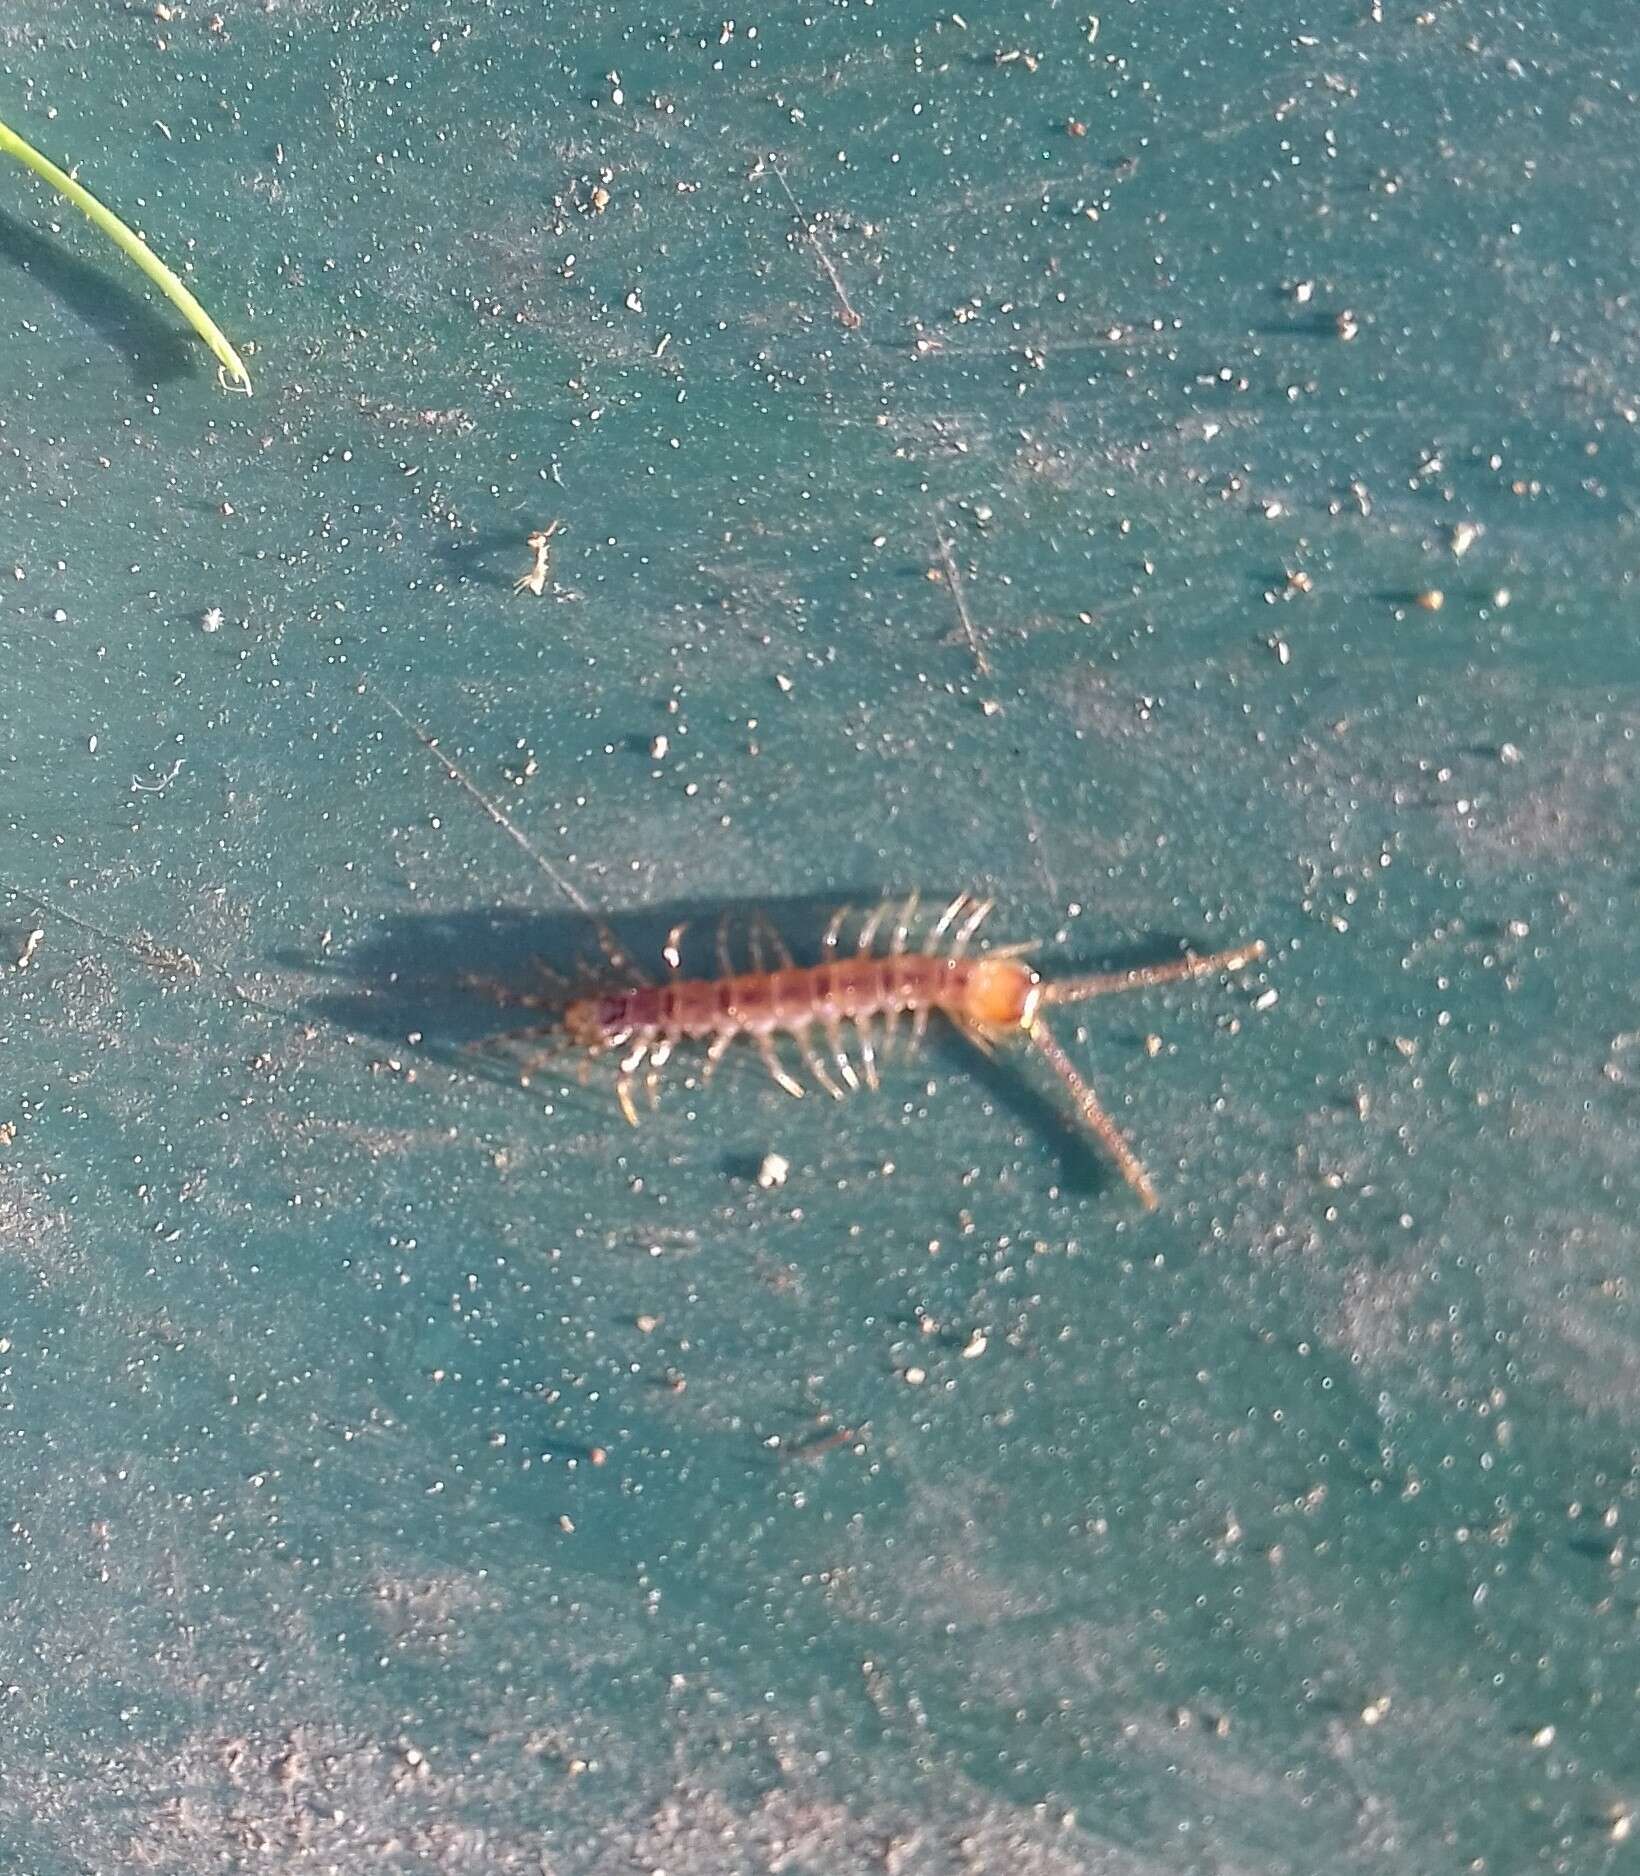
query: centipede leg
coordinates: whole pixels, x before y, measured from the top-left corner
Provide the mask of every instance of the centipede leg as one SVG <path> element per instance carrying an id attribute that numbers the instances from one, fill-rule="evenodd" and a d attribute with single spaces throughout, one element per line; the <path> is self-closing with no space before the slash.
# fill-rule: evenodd
<path id="1" fill-rule="evenodd" d="M 930 930 L 923 947 L 924 955 L 934 955 L 946 933 L 969 900 L 968 892 L 964 891 L 959 893 L 944 909 Z"/>
<path id="2" fill-rule="evenodd" d="M 920 903 L 920 895 L 913 891 L 903 904 L 895 924 L 889 949 L 892 955 L 903 954 L 906 950 L 912 925 L 915 920 Z"/>
<path id="3" fill-rule="evenodd" d="M 886 1062 L 890 1057 L 898 1030 L 900 1011 L 896 1005 L 890 1004 L 883 1011 L 883 1032 L 878 1058 Z"/>
<path id="4" fill-rule="evenodd" d="M 857 944 L 857 955 L 866 956 L 871 954 L 879 930 L 888 911 L 888 906 L 886 902 L 874 909 L 868 916 L 861 929 Z"/>
<path id="5" fill-rule="evenodd" d="M 779 1059 L 770 1036 L 760 1034 L 755 1038 L 761 1057 L 772 1078 L 782 1089 L 795 1098 L 801 1098 L 804 1092 L 802 1087 L 785 1069 Z"/>
<path id="6" fill-rule="evenodd" d="M 725 1000 L 724 1015 L 731 1026 L 738 1024 L 738 1014 L 733 1003 L 733 985 L 736 976 L 731 955 L 729 921 L 727 911 L 719 917 L 716 929 L 715 942 L 721 982 L 731 987 L 720 992 Z"/>
<path id="7" fill-rule="evenodd" d="M 714 1037 L 708 1047 L 701 1073 L 701 1080 L 703 1085 L 710 1080 L 716 1069 L 732 1045 L 736 1032 L 731 1030 L 721 1032 Z"/>
<path id="8" fill-rule="evenodd" d="M 766 939 L 780 967 L 786 969 L 795 968 L 795 961 L 789 948 L 779 932 L 765 914 L 760 911 L 755 914 L 752 929 L 754 941 Z"/>
<path id="9" fill-rule="evenodd" d="M 975 900 L 968 915 L 957 930 L 952 942 L 951 955 L 958 958 L 962 955 L 980 927 L 993 909 L 994 900 Z"/>
<path id="10" fill-rule="evenodd" d="M 847 918 L 849 909 L 845 906 L 837 909 L 828 923 L 821 941 L 822 952 L 829 955 L 837 950 L 843 925 Z"/>
<path id="11" fill-rule="evenodd" d="M 859 1092 L 860 1083 L 852 1064 L 848 1059 L 841 1021 L 836 1015 L 824 1018 L 824 1030 L 838 1073 L 851 1092 Z"/>
<path id="12" fill-rule="evenodd" d="M 663 960 L 674 977 L 682 971 L 682 943 L 688 929 L 687 922 L 677 924 L 670 930 L 662 952 Z"/>
<path id="13" fill-rule="evenodd" d="M 615 1089 L 616 1097 L 629 1124 L 635 1129 L 638 1125 L 638 1116 L 632 1096 L 633 1081 L 637 1072 L 643 1065 L 649 1053 L 649 1045 L 640 1044 L 629 1052 L 621 1061 Z"/>
<path id="14" fill-rule="evenodd" d="M 835 1099 L 840 1100 L 845 1098 L 844 1091 L 830 1075 L 812 1041 L 808 1024 L 794 1026 L 790 1031 L 799 1053 L 818 1087 Z"/>
<path id="15" fill-rule="evenodd" d="M 670 1040 L 664 1039 L 652 1047 L 645 1076 L 645 1088 L 652 1109 L 658 1108 L 659 1072 L 671 1058 L 673 1046 Z"/>
<path id="16" fill-rule="evenodd" d="M 880 1085 L 875 1052 L 872 1039 L 869 1015 L 862 1014 L 854 1017 L 861 1067 L 867 1086 L 873 1091 L 877 1091 Z"/>

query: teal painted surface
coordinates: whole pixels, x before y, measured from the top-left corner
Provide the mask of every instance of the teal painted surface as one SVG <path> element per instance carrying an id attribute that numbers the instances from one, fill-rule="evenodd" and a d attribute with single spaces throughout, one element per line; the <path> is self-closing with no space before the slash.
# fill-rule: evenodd
<path id="1" fill-rule="evenodd" d="M 6 902 L 0 1189 L 1 1833 L 9 1868 L 960 1871 L 1590 1870 L 1621 1866 L 1636 1764 L 1636 743 L 1633 26 L 1624 7 L 1193 8 L 1030 9 L 1001 24 L 854 5 L 680 24 L 644 7 L 221 5 L 172 20 L 72 1 L 0 8 L 0 112 L 141 226 L 252 356 L 256 399 L 227 398 L 163 310 L 20 174 L 0 179 L 2 879 L 57 909 Z M 872 1099 L 791 1104 L 753 1069 L 667 1094 L 632 1135 L 600 1082 L 520 1088 L 456 1045 L 504 1021 L 459 979 L 565 949 L 570 910 L 375 700 L 379 688 L 427 722 L 591 900 L 651 942 L 671 906 L 785 908 L 910 885 L 994 888 L 1007 930 L 1084 964 L 1264 936 L 1274 954 L 1255 980 L 1090 1007 L 1072 1047 L 1148 1157 L 1165 1199 L 1153 1221 L 1004 1074 L 937 1047 Z M 852 332 L 766 161 L 774 152 L 863 319 Z M 514 598 L 528 531 L 559 517 L 554 592 Z M 991 675 L 979 674 L 933 566 L 949 538 Z M 860 1447 L 781 1457 L 836 1425 L 866 1429 Z M 749 1174 L 773 1150 L 792 1174 L 767 1192 Z"/>

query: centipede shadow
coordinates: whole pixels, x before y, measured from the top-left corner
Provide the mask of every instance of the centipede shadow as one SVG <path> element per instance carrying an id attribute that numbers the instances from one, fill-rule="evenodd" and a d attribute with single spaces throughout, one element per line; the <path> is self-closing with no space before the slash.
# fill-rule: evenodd
<path id="1" fill-rule="evenodd" d="M 663 952 L 676 932 L 682 974 L 707 978 L 722 975 L 725 954 L 736 971 L 753 968 L 753 931 L 773 932 L 800 965 L 818 961 L 824 930 L 839 904 L 870 909 L 893 895 L 867 886 L 837 893 L 755 901 L 672 901 L 613 914 L 601 922 L 576 914 L 508 904 L 397 916 L 348 952 L 321 960 L 285 953 L 280 963 L 324 975 L 334 986 L 308 1001 L 307 1012 L 327 1024 L 404 1049 L 507 1087 L 518 1084 L 519 1059 L 503 1050 L 475 1047 L 490 1039 L 553 1022 L 567 998 L 589 988 L 666 975 Z M 922 1052 L 942 1073 L 963 1074 L 1017 1124 L 1055 1146 L 1066 1181 L 1080 1189 L 1099 1190 L 1111 1183 L 1111 1170 L 1075 1128 L 1021 1054 L 1010 1049 L 988 1057 L 936 1023 Z M 1160 934 L 1142 946 L 1115 947 L 1075 963 L 1119 971 L 1180 953 L 1184 939 Z M 1142 1033 L 1131 1024 L 1117 1024 L 1116 1038 L 1136 1048 Z M 884 1099 L 908 1068 L 891 1062 L 885 1072 Z M 635 968 L 619 973 L 608 955 L 611 946 Z M 564 1074 L 573 1078 L 577 1058 L 564 1055 Z"/>

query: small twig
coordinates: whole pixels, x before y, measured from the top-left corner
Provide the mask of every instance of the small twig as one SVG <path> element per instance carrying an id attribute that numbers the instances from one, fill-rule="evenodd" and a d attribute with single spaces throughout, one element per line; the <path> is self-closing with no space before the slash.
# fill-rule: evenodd
<path id="1" fill-rule="evenodd" d="M 772 155 L 768 159 L 769 167 L 778 180 L 803 231 L 832 287 L 839 306 L 838 320 L 846 330 L 858 330 L 863 323 L 862 315 L 852 306 L 838 270 L 821 242 L 817 231 L 800 206 L 782 168 Z"/>
<path id="2" fill-rule="evenodd" d="M 521 593 L 527 590 L 537 597 L 542 597 L 550 577 L 552 538 L 560 531 L 561 522 L 555 518 L 544 530 L 536 530 L 527 537 L 527 544 L 534 556 L 532 567 L 514 583 L 514 593 Z"/>
<path id="3" fill-rule="evenodd" d="M 64 910 L 51 902 L 12 886 L 0 887 L 8 897 L 121 949 L 152 967 L 198 976 L 202 974 L 199 963 L 182 950 L 162 945 L 144 936 L 121 936 Z M 30 942 L 26 955 L 31 959 L 37 942 Z M 216 973 L 228 978 L 227 971 L 218 965 Z"/>
<path id="4" fill-rule="evenodd" d="M 808 1462 L 815 1461 L 841 1446 L 865 1442 L 869 1422 L 856 1426 L 842 1426 L 828 1433 L 821 1433 L 807 1440 L 782 1441 L 779 1450 L 781 1459 Z"/>
<path id="5" fill-rule="evenodd" d="M 941 533 L 937 540 L 947 582 L 950 588 L 961 626 L 978 675 L 989 677 L 993 674 L 992 667 L 981 643 L 966 601 L 965 594 L 950 543 Z"/>
<path id="6" fill-rule="evenodd" d="M 162 778 L 153 782 L 145 782 L 136 776 L 132 776 L 130 785 L 133 791 L 144 792 L 160 792 L 175 780 L 184 765 L 184 760 L 179 758 L 174 761 L 169 770 Z"/>

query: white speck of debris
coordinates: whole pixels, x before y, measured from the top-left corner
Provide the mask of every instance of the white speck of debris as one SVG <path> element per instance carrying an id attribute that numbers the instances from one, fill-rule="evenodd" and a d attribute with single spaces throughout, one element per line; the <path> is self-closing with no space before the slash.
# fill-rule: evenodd
<path id="1" fill-rule="evenodd" d="M 988 1336 L 980 1331 L 975 1331 L 964 1346 L 961 1352 L 964 1359 L 973 1360 L 984 1354 L 988 1346 Z"/>
<path id="2" fill-rule="evenodd" d="M 1253 1006 L 1256 1011 L 1262 1012 L 1273 1008 L 1279 1000 L 1279 992 L 1273 987 L 1265 989 L 1255 1001 Z"/>
<path id="3" fill-rule="evenodd" d="M 1511 766 L 1519 765 L 1523 760 L 1522 753 L 1518 746 L 1510 742 L 1504 742 L 1499 749 L 1499 759 L 1504 765 Z"/>
<path id="4" fill-rule="evenodd" d="M 1450 536 L 1451 552 L 1455 558 L 1461 559 L 1480 537 L 1483 530 L 1478 524 L 1466 521 L 1453 526 Z"/>
<path id="5" fill-rule="evenodd" d="M 775 683 L 780 690 L 785 693 L 790 693 L 793 688 L 793 682 L 787 675 L 777 673 L 775 677 Z"/>
<path id="6" fill-rule="evenodd" d="M 1382 1722 L 1390 1710 L 1391 1702 L 1388 1696 L 1379 1696 L 1368 1702 L 1361 1711 L 1361 1720 L 1366 1726 L 1375 1727 Z"/>
<path id="7" fill-rule="evenodd" d="M 669 751 L 670 746 L 668 737 L 663 733 L 654 736 L 650 746 L 651 759 L 658 760 L 665 758 Z"/>
<path id="8" fill-rule="evenodd" d="M 625 296 L 625 305 L 632 313 L 642 313 L 643 309 L 642 301 L 638 290 L 633 289 Z"/>
<path id="9" fill-rule="evenodd" d="M 772 1152 L 765 1155 L 759 1166 L 756 1177 L 758 1185 L 766 1190 L 783 1186 L 789 1177 L 790 1163 L 784 1156 Z"/>
<path id="10" fill-rule="evenodd" d="M 204 633 L 213 634 L 221 630 L 224 623 L 224 614 L 220 608 L 213 606 L 204 613 L 200 620 L 200 628 Z"/>
<path id="11" fill-rule="evenodd" d="M 1314 292 L 1314 281 L 1306 280 L 1295 284 L 1292 290 L 1294 300 L 1299 304 L 1308 304 L 1312 300 Z"/>
<path id="12" fill-rule="evenodd" d="M 1620 1843 L 1626 1841 L 1632 1833 L 1635 1814 L 1626 1808 L 1619 1807 L 1609 1814 L 1608 1834 L 1611 1841 Z"/>
<path id="13" fill-rule="evenodd" d="M 1278 500 L 1272 499 L 1265 502 L 1263 506 L 1263 511 L 1265 518 L 1273 520 L 1281 517 L 1285 512 L 1284 505 Z"/>
<path id="14" fill-rule="evenodd" d="M 88 739 L 88 752 L 93 754 L 96 753 L 98 746 L 98 737 L 94 735 Z"/>
<path id="15" fill-rule="evenodd" d="M 1534 1730 L 1530 1736 L 1530 1740 L 1533 1747 L 1540 1750 L 1545 1750 L 1553 1744 L 1556 1736 L 1556 1727 L 1552 1724 L 1545 1724 Z"/>
<path id="16" fill-rule="evenodd" d="M 927 1371 L 919 1366 L 909 1366 L 903 1372 L 903 1379 L 907 1385 L 920 1386 L 926 1381 Z"/>

